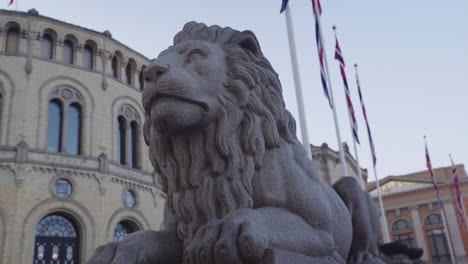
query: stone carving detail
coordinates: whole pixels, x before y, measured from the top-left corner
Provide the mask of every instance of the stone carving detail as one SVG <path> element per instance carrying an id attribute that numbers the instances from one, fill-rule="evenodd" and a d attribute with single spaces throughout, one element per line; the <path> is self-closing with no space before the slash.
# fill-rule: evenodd
<path id="1" fill-rule="evenodd" d="M 161 175 L 161 185 L 167 196 L 165 208 L 164 229 L 158 232 L 149 230 L 133 233 L 120 243 L 111 243 L 98 248 L 95 255 L 88 263 L 184 263 L 188 264 L 281 263 L 314 263 L 345 264 L 347 259 L 356 259 L 353 263 L 383 263 L 373 254 L 378 234 L 374 230 L 366 229 L 365 224 L 375 222 L 375 209 L 354 180 L 346 180 L 335 190 L 319 178 L 318 173 L 296 136 L 296 126 L 293 117 L 286 109 L 278 76 L 263 53 L 254 33 L 190 22 L 174 37 L 174 45 L 161 53 L 144 72 L 146 81 L 143 100 L 146 116 L 143 130 L 145 141 L 149 146 L 150 159 L 157 173 Z M 354 241 L 353 228 L 365 233 Z M 359 257 L 347 255 L 359 251 Z M 359 224 L 359 218 L 364 218 L 365 222 Z"/>
<path id="2" fill-rule="evenodd" d="M 60 99 L 65 105 L 70 104 L 74 102 L 79 102 L 81 106 L 82 104 L 83 106 L 83 98 L 81 94 L 73 88 L 64 86 L 66 87 L 58 87 L 53 90 L 50 94 L 49 99 Z"/>
<path id="3" fill-rule="evenodd" d="M 133 120 L 137 121 L 137 123 L 140 123 L 140 117 L 138 113 L 131 105 L 125 104 L 121 106 L 119 110 L 119 115 L 121 115 L 125 117 L 128 123 L 129 123 Z"/>

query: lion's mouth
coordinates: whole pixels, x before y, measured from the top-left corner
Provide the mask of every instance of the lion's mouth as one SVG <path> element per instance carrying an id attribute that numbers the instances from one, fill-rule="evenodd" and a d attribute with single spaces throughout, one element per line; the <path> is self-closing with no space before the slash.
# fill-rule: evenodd
<path id="1" fill-rule="evenodd" d="M 193 104 L 200 106 L 203 110 L 205 112 L 207 112 L 209 107 L 207 103 L 202 102 L 188 98 L 181 96 L 167 93 L 157 92 L 152 97 L 147 105 L 147 109 L 144 110 L 149 113 L 150 111 L 152 106 L 158 103 L 158 101 L 162 100 L 163 99 L 172 99 Z"/>

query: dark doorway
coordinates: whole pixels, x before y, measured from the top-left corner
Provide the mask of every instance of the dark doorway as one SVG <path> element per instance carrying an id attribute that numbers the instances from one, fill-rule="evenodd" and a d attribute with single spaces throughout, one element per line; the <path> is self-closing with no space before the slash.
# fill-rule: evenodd
<path id="1" fill-rule="evenodd" d="M 36 227 L 36 231 L 34 251 L 34 259 L 33 264 L 79 264 L 79 235 L 75 224 L 69 219 L 64 216 L 57 214 L 52 214 L 43 218 Z"/>

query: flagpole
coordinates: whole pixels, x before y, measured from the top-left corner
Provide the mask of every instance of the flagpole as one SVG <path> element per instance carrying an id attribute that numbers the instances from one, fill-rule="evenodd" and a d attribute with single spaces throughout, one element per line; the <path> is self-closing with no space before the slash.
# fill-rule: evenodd
<path id="1" fill-rule="evenodd" d="M 311 147 L 309 141 L 308 135 L 308 131 L 306 119 L 304 105 L 300 76 L 298 62 L 296 48 L 295 39 L 292 22 L 291 12 L 288 4 L 285 10 L 285 18 L 287 30 L 291 61 L 294 81 L 296 93 L 296 98 L 298 109 L 299 118 L 301 130 L 302 142 L 305 148 L 308 159 L 312 159 Z"/>
<path id="2" fill-rule="evenodd" d="M 314 10 L 318 25 L 322 47 L 325 67 L 330 95 L 330 99 L 332 107 L 333 114 L 336 133 L 338 143 L 340 160 L 343 166 L 343 173 L 342 177 L 349 176 L 348 172 L 347 165 L 344 154 L 341 138 L 339 125 L 337 117 L 336 110 L 332 88 L 332 84 L 330 78 L 328 63 L 326 54 L 325 43 L 323 36 L 321 24 L 320 15 L 317 13 L 319 9 L 317 2 L 312 0 L 312 4 L 314 5 L 313 11 Z"/>
<path id="3" fill-rule="evenodd" d="M 378 177 L 374 160 L 373 161 L 373 168 L 376 186 L 378 195 L 379 205 L 382 217 L 383 225 L 383 229 L 384 242 L 389 244 L 390 240 L 390 239 L 387 220 L 386 217 L 385 210 L 382 197 L 382 194 Z M 370 128 L 369 127 L 366 114 L 365 112 L 361 95 L 360 93 L 361 100 L 361 106 L 362 104 L 364 118 L 366 119 L 366 125 L 368 130 L 369 136 L 369 145 L 372 158 L 373 160 L 374 158 L 373 142 L 371 142 Z M 359 85 L 358 65 L 354 64 L 357 84 L 358 83 Z M 359 94 L 360 92 L 360 87 L 358 87 Z"/>
<path id="4" fill-rule="evenodd" d="M 460 201 L 462 209 L 463 217 L 465 219 L 462 219 L 465 223 L 468 229 L 468 220 L 466 212 L 463 198 L 463 194 L 461 193 L 460 197 Z M 455 165 L 451 154 L 449 154 L 450 162 L 451 160 L 452 169 L 455 170 L 456 170 L 456 166 Z M 457 186 L 455 186 L 456 189 L 456 193 L 457 199 L 458 201 L 458 193 Z M 459 179 L 459 176 L 458 176 L 454 174 L 454 177 L 457 176 L 459 181 Z M 459 184 L 459 182 L 458 181 L 458 186 Z M 455 185 L 455 181 L 454 184 Z M 458 205 L 458 202 L 457 203 Z"/>
<path id="5" fill-rule="evenodd" d="M 437 188 L 436 189 L 436 196 L 438 200 L 439 207 L 441 211 L 441 215 L 445 231 L 445 235 L 449 249 L 451 261 L 452 264 L 455 264 L 455 260 L 453 252 L 452 245 L 446 220 L 445 215 L 445 211 L 443 203 L 440 197 L 439 189 Z M 424 136 L 424 140 L 426 149 L 426 153 L 428 161 L 428 168 L 430 172 L 432 180 L 433 180 L 434 187 L 437 187 L 437 183 L 436 180 L 435 176 L 434 171 L 432 168 L 432 164 L 430 164 L 429 152 L 428 147 L 426 136 Z"/>
<path id="6" fill-rule="evenodd" d="M 355 129 L 353 120 L 354 112 L 349 91 L 349 89 L 346 78 L 345 72 L 345 68 L 344 59 L 340 48 L 339 54 L 340 58 L 341 58 L 340 62 L 340 66 L 343 72 L 342 73 L 344 82 L 345 96 L 345 101 L 348 106 L 348 114 L 349 122 L 350 126 L 351 136 L 353 140 L 354 153 L 356 158 L 357 168 L 358 175 L 360 184 L 362 189 L 365 189 L 365 187 L 362 175 L 360 164 L 359 157 L 356 144 L 357 130 L 357 125 Z M 335 25 L 331 28 L 334 30 L 335 38 L 337 42 L 337 46 L 338 45 L 338 41 L 336 31 L 336 27 Z M 349 102 L 347 101 L 350 100 Z"/>

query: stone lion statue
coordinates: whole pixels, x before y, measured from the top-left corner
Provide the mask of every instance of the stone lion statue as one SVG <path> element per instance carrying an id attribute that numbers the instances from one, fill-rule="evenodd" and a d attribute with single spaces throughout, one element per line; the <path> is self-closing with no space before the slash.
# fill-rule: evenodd
<path id="1" fill-rule="evenodd" d="M 163 231 L 145 230 L 128 235 L 126 239 L 99 247 L 89 264 L 106 263 L 234 264 L 243 263 L 346 263 L 353 239 L 353 225 L 348 208 L 334 189 L 319 178 L 317 171 L 296 136 L 296 126 L 293 117 L 286 109 L 278 76 L 261 50 L 255 35 L 250 31 L 241 32 L 233 29 L 190 22 L 174 38 L 174 45 L 163 51 L 149 66 L 145 73 L 145 88 L 142 101 L 146 112 L 144 135 L 152 164 L 161 177 L 162 189 L 167 195 Z M 359 186 L 347 191 L 362 192 Z"/>

